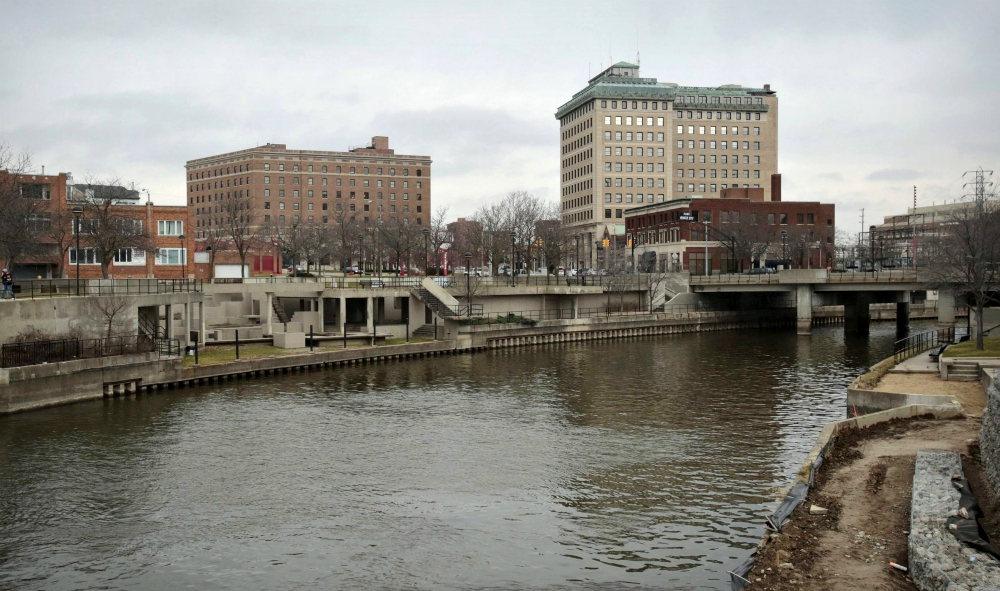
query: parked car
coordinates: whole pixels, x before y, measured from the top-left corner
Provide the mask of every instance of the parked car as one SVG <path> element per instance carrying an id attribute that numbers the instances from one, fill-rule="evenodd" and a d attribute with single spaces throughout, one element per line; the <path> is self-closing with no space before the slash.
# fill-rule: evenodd
<path id="1" fill-rule="evenodd" d="M 573 277 L 577 275 L 577 270 L 572 268 L 565 271 L 565 275 L 568 277 Z"/>
<path id="2" fill-rule="evenodd" d="M 347 271 L 345 272 L 349 275 L 360 275 L 361 273 L 359 266 L 355 265 L 348 267 Z"/>
<path id="3" fill-rule="evenodd" d="M 773 268 L 769 267 L 759 267 L 757 268 L 751 268 L 744 273 L 751 275 L 770 274 L 777 272 Z"/>

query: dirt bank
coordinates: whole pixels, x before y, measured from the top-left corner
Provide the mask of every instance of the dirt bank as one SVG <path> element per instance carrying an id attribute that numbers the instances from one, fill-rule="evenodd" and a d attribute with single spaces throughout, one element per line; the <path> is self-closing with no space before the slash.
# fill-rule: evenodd
<path id="1" fill-rule="evenodd" d="M 890 561 L 906 565 L 911 489 L 916 451 L 923 449 L 944 449 L 962 453 L 966 473 L 987 514 L 987 532 L 996 537 L 996 518 L 993 500 L 984 486 L 978 463 L 978 446 L 974 444 L 970 452 L 968 440 L 978 438 L 980 422 L 977 417 L 952 420 L 896 420 L 859 431 L 849 431 L 838 437 L 835 447 L 820 469 L 815 486 L 780 534 L 776 534 L 758 556 L 754 567 L 748 575 L 752 590 L 916 590 L 905 574 L 887 567 Z M 829 510 L 825 515 L 810 515 L 811 504 Z"/>

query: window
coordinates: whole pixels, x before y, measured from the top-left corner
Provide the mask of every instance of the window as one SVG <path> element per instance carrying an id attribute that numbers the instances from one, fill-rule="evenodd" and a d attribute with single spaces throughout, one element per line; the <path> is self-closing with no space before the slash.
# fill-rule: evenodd
<path id="1" fill-rule="evenodd" d="M 754 150 L 760 150 L 760 143 L 759 141 L 755 141 L 754 144 Z"/>
<path id="2" fill-rule="evenodd" d="M 285 165 L 283 164 L 279 164 L 279 171 L 284 171 L 285 169 Z"/>
<path id="3" fill-rule="evenodd" d="M 161 248 L 157 250 L 155 262 L 158 265 L 181 265 L 186 258 L 186 248 Z"/>
<path id="4" fill-rule="evenodd" d="M 264 166 L 264 170 L 266 171 L 270 171 L 270 165 L 269 163 L 265 163 Z"/>
<path id="5" fill-rule="evenodd" d="M 603 138 L 607 141 L 610 141 L 612 138 L 611 132 L 609 131 L 605 131 L 604 135 L 605 137 Z"/>
<path id="6" fill-rule="evenodd" d="M 611 197 L 612 197 L 611 193 L 606 193 L 605 196 L 605 203 L 611 203 Z"/>
<path id="7" fill-rule="evenodd" d="M 279 210 L 284 210 L 285 208 L 285 203 L 283 202 L 279 202 L 278 205 L 279 206 Z"/>
<path id="8" fill-rule="evenodd" d="M 285 181 L 284 177 L 279 177 L 279 181 L 278 184 L 284 184 L 285 182 Z"/>
<path id="9" fill-rule="evenodd" d="M 270 184 L 270 178 L 269 176 L 265 176 L 264 179 L 264 184 Z"/>
<path id="10" fill-rule="evenodd" d="M 328 191 L 322 191 L 322 195 L 321 196 L 323 199 L 327 199 L 328 197 Z"/>
<path id="11" fill-rule="evenodd" d="M 352 166 L 349 170 L 350 174 L 355 174 L 356 172 L 356 168 Z"/>
<path id="12" fill-rule="evenodd" d="M 784 213 L 780 214 L 780 224 L 783 225 L 787 225 L 788 223 L 788 215 Z"/>
<path id="13" fill-rule="evenodd" d="M 677 148 L 679 149 L 683 149 L 684 147 L 684 140 L 677 140 Z"/>
<path id="14" fill-rule="evenodd" d="M 84 265 L 91 265 L 100 264 L 100 258 L 96 251 L 92 248 L 81 248 L 78 252 L 76 248 L 69 248 L 69 255 L 70 265 L 76 265 L 79 256 L 79 264 Z"/>
<path id="15" fill-rule="evenodd" d="M 621 209 L 616 209 L 616 213 L 615 217 L 619 219 L 623 217 L 623 210 Z"/>
<path id="16" fill-rule="evenodd" d="M 805 217 L 803 213 L 797 213 L 796 216 L 796 224 L 799 225 L 804 225 L 805 219 Z"/>
<path id="17" fill-rule="evenodd" d="M 618 203 L 622 203 L 623 199 L 623 195 L 621 194 L 616 194 L 615 198 L 615 202 Z"/>
<path id="18" fill-rule="evenodd" d="M 264 202 L 264 209 L 267 210 L 271 209 L 270 204 L 270 202 Z"/>
<path id="19" fill-rule="evenodd" d="M 807 213 L 806 216 L 806 224 L 811 225 L 813 225 L 815 220 L 814 219 L 814 214 L 812 213 Z"/>
<path id="20" fill-rule="evenodd" d="M 158 234 L 161 236 L 180 236 L 183 232 L 183 221 L 177 220 L 178 221 L 170 220 L 158 220 Z"/>

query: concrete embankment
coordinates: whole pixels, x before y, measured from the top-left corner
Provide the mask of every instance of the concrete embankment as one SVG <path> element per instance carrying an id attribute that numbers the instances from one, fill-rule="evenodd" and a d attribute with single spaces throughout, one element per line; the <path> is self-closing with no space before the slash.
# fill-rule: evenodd
<path id="1" fill-rule="evenodd" d="M 255 378 L 293 372 L 326 369 L 342 366 L 386 362 L 507 347 L 736 329 L 792 326 L 794 322 L 792 315 L 769 312 L 722 312 L 620 316 L 541 322 L 534 326 L 464 326 L 450 332 L 456 339 L 430 342 L 335 350 L 245 360 L 184 368 L 181 357 L 157 358 L 155 354 L 137 355 L 80 360 L 0 370 L 0 415 L 97 398 L 197 385 L 229 380 Z"/>

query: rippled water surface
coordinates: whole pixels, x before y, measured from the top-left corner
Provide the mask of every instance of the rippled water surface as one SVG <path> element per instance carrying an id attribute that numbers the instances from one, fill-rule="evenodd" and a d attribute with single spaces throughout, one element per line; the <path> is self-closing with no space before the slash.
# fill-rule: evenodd
<path id="1" fill-rule="evenodd" d="M 726 589 L 729 569 L 761 538 L 762 516 L 775 507 L 775 489 L 787 485 L 824 422 L 844 417 L 845 386 L 862 368 L 891 353 L 894 324 L 874 324 L 871 338 L 845 341 L 841 327 L 816 328 L 808 339 L 786 331 L 736 331 L 549 346 L 325 371 L 74 405 L 0 418 L 0 588 L 21 589 L 427 589 L 559 589 L 613 588 Z"/>

